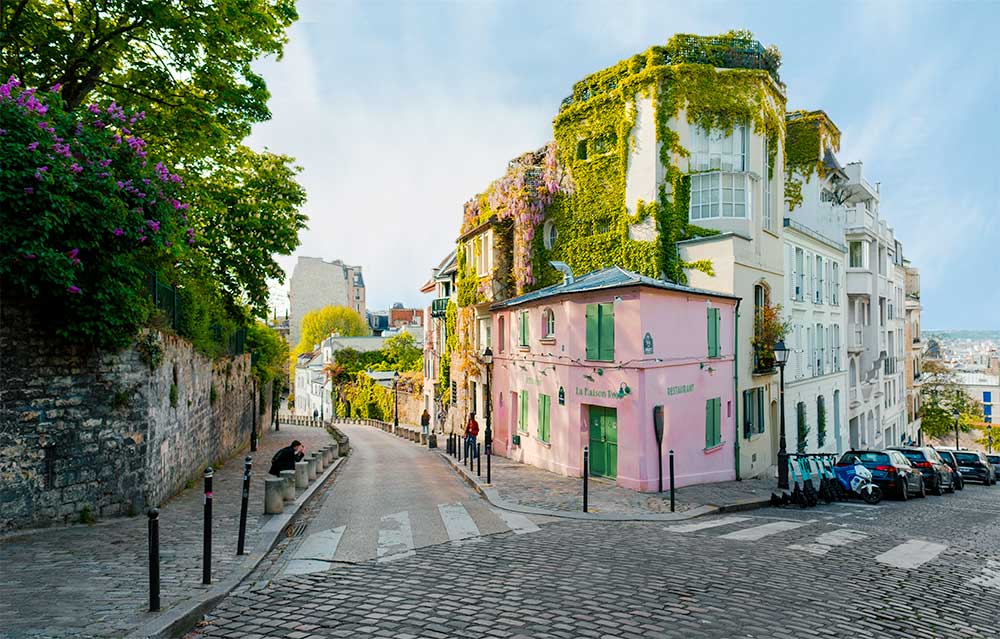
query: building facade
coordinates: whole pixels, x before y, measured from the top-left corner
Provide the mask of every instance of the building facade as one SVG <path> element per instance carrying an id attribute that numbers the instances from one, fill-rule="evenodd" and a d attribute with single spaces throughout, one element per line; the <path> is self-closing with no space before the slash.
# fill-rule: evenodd
<path id="1" fill-rule="evenodd" d="M 328 306 L 343 306 L 355 310 L 362 318 L 366 318 L 366 295 L 361 266 L 349 266 L 338 260 L 329 262 L 321 258 L 299 256 L 290 280 L 289 344 L 294 348 L 298 343 L 301 333 L 301 321 L 307 313 Z"/>
<path id="2" fill-rule="evenodd" d="M 921 397 L 923 356 L 924 342 L 922 338 L 921 326 L 920 278 L 918 269 L 909 266 L 908 261 L 904 260 L 905 279 L 904 302 L 905 313 L 904 336 L 904 348 L 909 351 L 905 361 L 904 377 L 905 383 L 905 405 L 908 433 L 919 433 L 921 425 Z"/>
<path id="3" fill-rule="evenodd" d="M 582 476 L 584 447 L 589 449 L 591 474 L 615 480 L 618 485 L 640 491 L 657 490 L 660 466 L 668 468 L 667 450 L 675 450 L 677 486 L 734 479 L 733 457 L 735 425 L 733 383 L 735 298 L 678 285 L 611 267 L 504 301 L 492 305 L 492 353 L 493 440 L 496 453 L 567 476 Z M 662 459 L 658 460 L 654 426 L 655 414 L 663 417 Z"/>
<path id="4" fill-rule="evenodd" d="M 429 318 L 426 326 L 424 338 L 424 374 L 423 397 L 424 408 L 431 414 L 431 426 L 434 431 L 443 432 L 450 413 L 451 395 L 450 365 L 451 359 L 447 346 L 449 305 L 453 315 L 457 309 L 456 302 L 457 295 L 455 283 L 457 268 L 456 254 L 453 250 L 433 269 L 431 278 L 419 289 L 423 293 L 433 295 L 431 305 L 425 309 L 425 317 Z"/>

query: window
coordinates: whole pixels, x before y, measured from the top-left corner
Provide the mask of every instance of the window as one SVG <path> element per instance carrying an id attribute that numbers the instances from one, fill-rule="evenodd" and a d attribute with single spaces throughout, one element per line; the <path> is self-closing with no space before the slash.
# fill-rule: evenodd
<path id="1" fill-rule="evenodd" d="M 992 392 L 990 391 L 983 391 L 983 403 L 992 403 Z"/>
<path id="2" fill-rule="evenodd" d="M 749 438 L 754 434 L 759 434 L 765 432 L 765 406 L 764 387 L 747 390 L 743 392 L 743 413 L 744 417 L 743 432 L 745 438 Z"/>
<path id="3" fill-rule="evenodd" d="M 554 313 L 551 308 L 545 308 L 542 313 L 542 334 L 543 338 L 554 338 L 555 334 L 555 320 Z"/>
<path id="4" fill-rule="evenodd" d="M 543 243 L 546 249 L 552 249 L 558 237 L 558 231 L 553 221 L 550 220 L 546 222 L 543 228 Z"/>
<path id="5" fill-rule="evenodd" d="M 849 241 L 849 268 L 867 268 L 867 241 Z"/>
<path id="6" fill-rule="evenodd" d="M 800 248 L 795 248 L 795 267 L 794 274 L 795 284 L 794 289 L 795 299 L 800 301 L 804 299 L 805 274 L 804 263 L 804 251 Z"/>
<path id="7" fill-rule="evenodd" d="M 824 374 L 824 329 L 821 324 L 817 324 L 815 330 L 815 339 L 816 341 L 814 353 L 814 363 L 815 367 L 814 371 L 814 375 L 818 376 Z"/>
<path id="8" fill-rule="evenodd" d="M 699 125 L 692 125 L 690 130 L 691 136 L 691 150 L 690 171 L 696 171 L 720 170 L 725 171 L 746 171 L 745 162 L 747 142 L 747 129 L 744 125 L 740 124 L 733 127 L 730 133 L 719 130 L 707 131 Z"/>
<path id="9" fill-rule="evenodd" d="M 479 339 L 478 352 L 483 352 L 487 347 L 492 348 L 492 343 L 491 339 L 492 329 L 490 318 L 484 318 L 479 320 Z"/>
<path id="10" fill-rule="evenodd" d="M 577 142 L 576 155 L 577 160 L 587 160 L 587 140 L 581 140 Z"/>
<path id="11" fill-rule="evenodd" d="M 763 171 L 764 175 L 763 182 L 763 198 L 762 209 L 763 227 L 767 230 L 773 230 L 771 204 L 770 187 L 771 175 L 769 163 L 769 139 L 765 134 L 763 148 Z"/>
<path id="12" fill-rule="evenodd" d="M 548 443 L 550 440 L 550 413 L 551 397 L 547 395 L 539 394 L 538 399 L 538 438 L 542 441 Z"/>
<path id="13" fill-rule="evenodd" d="M 988 416 L 992 416 L 992 406 L 991 404 L 989 405 L 984 405 L 983 410 L 984 408 L 984 415 Z"/>
<path id="14" fill-rule="evenodd" d="M 722 443 L 721 432 L 721 398 L 714 398 L 706 401 L 705 437 L 706 441 L 705 448 L 708 449 L 718 446 Z"/>
<path id="15" fill-rule="evenodd" d="M 505 342 L 505 317 L 501 315 L 498 319 L 498 349 L 500 353 L 504 352 Z"/>
<path id="16" fill-rule="evenodd" d="M 840 282 L 839 263 L 832 263 L 831 274 L 831 304 L 835 306 L 839 306 L 840 290 Z"/>
<path id="17" fill-rule="evenodd" d="M 489 274 L 493 265 L 493 256 L 492 231 L 489 231 L 474 239 L 474 248 L 473 248 L 477 274 L 479 276 L 485 276 Z"/>
<path id="18" fill-rule="evenodd" d="M 469 381 L 469 390 L 471 401 L 471 412 L 478 415 L 479 414 L 478 407 L 479 402 L 478 401 L 477 386 L 475 381 Z"/>
<path id="19" fill-rule="evenodd" d="M 598 304 L 588 304 L 586 308 L 586 359 L 598 361 L 614 361 L 614 312 L 613 303 L 600 303 Z"/>
<path id="20" fill-rule="evenodd" d="M 824 446 L 826 438 L 826 414 L 825 399 L 823 395 L 819 395 L 817 398 L 817 445 L 820 447 Z"/>
<path id="21" fill-rule="evenodd" d="M 720 309 L 716 308 L 707 308 L 707 333 L 708 357 L 720 357 Z"/>
<path id="22" fill-rule="evenodd" d="M 613 132 L 596 137 L 593 141 L 591 145 L 594 155 L 601 155 L 613 151 L 616 146 L 617 138 L 615 133 Z"/>
<path id="23" fill-rule="evenodd" d="M 518 426 L 518 431 L 527 432 L 528 429 L 527 425 L 528 419 L 528 395 L 527 391 L 523 391 L 519 394 L 520 402 L 520 410 Z"/>
<path id="24" fill-rule="evenodd" d="M 823 304 L 823 293 L 825 284 L 823 257 L 817 255 L 815 258 L 814 283 L 814 302 L 817 304 Z"/>
<path id="25" fill-rule="evenodd" d="M 523 348 L 527 348 L 529 345 L 529 315 L 527 311 L 521 311 L 519 314 L 519 322 L 518 345 Z"/>
<path id="26" fill-rule="evenodd" d="M 832 352 L 832 361 L 833 371 L 838 372 L 841 370 L 841 363 L 840 356 L 841 346 L 840 329 L 839 325 L 833 325 L 832 330 L 832 339 L 830 347 Z"/>
<path id="27" fill-rule="evenodd" d="M 747 173 L 712 172 L 691 175 L 690 200 L 690 220 L 717 218 L 749 218 L 751 211 L 749 196 L 750 190 L 750 177 Z"/>

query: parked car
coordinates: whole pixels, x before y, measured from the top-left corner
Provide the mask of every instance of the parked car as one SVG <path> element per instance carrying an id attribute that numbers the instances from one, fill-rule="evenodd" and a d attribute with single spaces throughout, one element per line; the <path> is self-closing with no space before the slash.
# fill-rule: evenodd
<path id="1" fill-rule="evenodd" d="M 945 463 L 953 470 L 955 481 L 955 488 L 961 491 L 964 487 L 964 479 L 958 469 L 958 465 L 951 450 L 944 450 L 937 447 L 935 450 Z"/>
<path id="2" fill-rule="evenodd" d="M 899 452 L 910 461 L 911 465 L 922 473 L 927 490 L 937 495 L 942 495 L 945 491 L 954 493 L 955 487 L 954 472 L 940 457 L 934 449 L 929 447 L 893 447 L 887 450 L 894 450 Z"/>
<path id="3" fill-rule="evenodd" d="M 851 450 L 844 453 L 837 463 L 838 466 L 849 466 L 855 464 L 857 460 L 872 473 L 872 481 L 888 494 L 889 492 L 904 501 L 911 496 L 926 497 L 925 481 L 921 473 L 911 465 L 907 458 L 897 451 L 859 450 Z"/>
<path id="4" fill-rule="evenodd" d="M 997 481 L 994 475 L 994 469 L 984 453 L 973 451 L 954 451 L 954 455 L 959 466 L 959 470 L 961 474 L 966 481 L 971 480 L 983 483 L 988 486 L 995 484 Z"/>
<path id="5" fill-rule="evenodd" d="M 987 459 L 993 466 L 994 472 L 994 476 L 996 480 L 1000 481 L 1000 455 L 987 454 Z"/>

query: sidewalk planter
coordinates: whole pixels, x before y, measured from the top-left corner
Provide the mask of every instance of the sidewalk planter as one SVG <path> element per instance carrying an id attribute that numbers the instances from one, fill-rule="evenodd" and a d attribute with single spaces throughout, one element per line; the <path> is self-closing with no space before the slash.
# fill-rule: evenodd
<path id="1" fill-rule="evenodd" d="M 493 334 L 505 342 L 493 346 L 492 389 L 494 453 L 567 476 L 581 477 L 584 446 L 590 447 L 590 474 L 612 479 L 620 486 L 641 491 L 656 491 L 658 478 L 657 447 L 653 425 L 654 406 L 664 407 L 663 468 L 666 476 L 669 450 L 674 449 L 676 486 L 735 479 L 734 436 L 734 327 L 736 298 L 649 278 L 614 267 L 492 305 Z"/>

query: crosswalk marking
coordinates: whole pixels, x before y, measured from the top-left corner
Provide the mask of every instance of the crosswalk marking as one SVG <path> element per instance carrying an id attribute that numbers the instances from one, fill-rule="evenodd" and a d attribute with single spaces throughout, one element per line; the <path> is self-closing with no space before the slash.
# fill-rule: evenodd
<path id="1" fill-rule="evenodd" d="M 1000 590 L 1000 560 L 988 560 L 980 575 L 966 582 L 969 585 L 975 585 L 984 586 Z"/>
<path id="2" fill-rule="evenodd" d="M 398 513 L 382 516 L 377 548 L 377 561 L 382 563 L 415 555 L 414 545 L 409 514 L 406 510 Z"/>
<path id="3" fill-rule="evenodd" d="M 538 531 L 539 527 L 526 516 L 522 514 L 493 508 L 492 511 L 503 520 L 510 529 L 516 534 L 524 534 Z"/>
<path id="4" fill-rule="evenodd" d="M 751 541 L 755 541 L 771 535 L 792 530 L 807 525 L 805 522 L 781 521 L 777 521 L 745 529 L 739 530 L 719 537 L 723 539 Z"/>
<path id="5" fill-rule="evenodd" d="M 868 535 L 859 531 L 844 528 L 827 532 L 818 536 L 813 543 L 805 544 L 793 544 L 788 546 L 789 549 L 806 551 L 816 555 L 822 555 L 827 553 L 834 547 L 847 545 L 851 543 L 865 539 Z"/>
<path id="6" fill-rule="evenodd" d="M 465 540 L 473 540 L 480 541 L 480 531 L 472 518 L 461 504 L 440 504 L 438 508 L 450 540 L 454 542 Z"/>
<path id="7" fill-rule="evenodd" d="M 911 569 L 916 568 L 935 558 L 942 552 L 947 549 L 947 545 L 920 540 L 909 540 L 875 557 L 877 562 L 904 569 Z"/>
<path id="8" fill-rule="evenodd" d="M 336 553 L 337 549 L 346 527 L 342 526 L 337 528 L 323 531 L 310 535 L 297 550 L 283 572 L 290 575 L 306 574 L 324 571 L 329 569 Z"/>
<path id="9" fill-rule="evenodd" d="M 692 523 L 668 526 L 665 530 L 673 532 L 684 533 L 722 526 L 749 520 L 752 519 L 750 517 L 728 516 L 724 516 L 716 519 L 711 519 Z"/>

